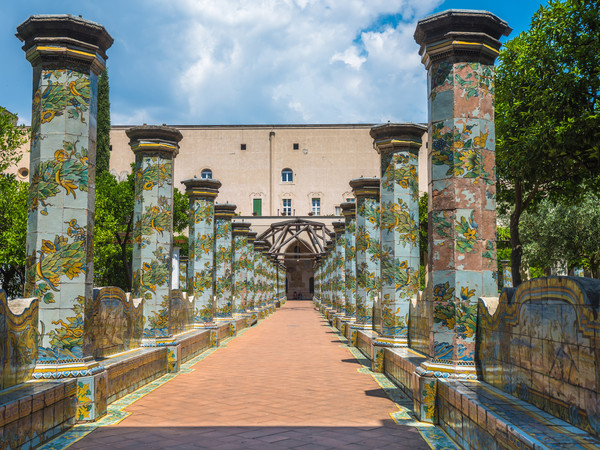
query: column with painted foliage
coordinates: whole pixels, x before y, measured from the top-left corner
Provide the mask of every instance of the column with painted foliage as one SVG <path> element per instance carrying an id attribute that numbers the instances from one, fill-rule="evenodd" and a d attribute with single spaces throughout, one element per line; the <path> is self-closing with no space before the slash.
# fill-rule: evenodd
<path id="1" fill-rule="evenodd" d="M 32 349 L 37 345 L 38 357 L 32 377 L 47 379 L 79 376 L 78 386 L 90 393 L 85 402 L 79 401 L 77 408 L 77 420 L 94 420 L 106 413 L 106 399 L 104 395 L 107 379 L 102 367 L 92 357 L 91 323 L 84 310 L 93 302 L 93 254 L 97 99 L 98 77 L 105 67 L 107 49 L 112 45 L 113 39 L 101 25 L 81 18 L 67 15 L 40 15 L 31 17 L 17 27 L 17 35 L 33 68 L 33 87 L 31 131 L 30 175 L 24 296 L 39 298 L 39 336 L 22 343 Z"/>
<path id="2" fill-rule="evenodd" d="M 372 177 L 370 178 L 359 178 L 350 181 L 356 201 L 356 277 L 357 281 L 356 312 L 356 320 L 354 327 L 372 329 L 372 319 L 373 309 L 378 307 L 380 283 L 379 279 L 380 261 L 380 234 L 379 225 L 380 219 L 379 206 L 380 178 Z"/>
<path id="3" fill-rule="evenodd" d="M 214 255 L 214 202 L 221 184 L 218 180 L 192 178 L 182 182 L 186 188 L 186 194 L 189 200 L 189 253 L 187 277 L 188 281 L 188 294 L 194 296 L 195 326 L 201 326 L 212 324 L 214 319 L 213 290 Z"/>
<path id="4" fill-rule="evenodd" d="M 254 245 L 257 234 L 256 232 L 250 231 L 247 236 L 247 247 L 246 251 L 248 256 L 247 259 L 246 275 L 247 293 L 247 309 L 249 313 L 256 309 L 256 274 L 255 269 L 256 259 Z"/>
<path id="5" fill-rule="evenodd" d="M 171 258 L 173 231 L 173 163 L 179 149 L 178 143 L 183 137 L 177 129 L 164 126 L 152 126 L 144 125 L 126 130 L 130 146 L 135 155 L 135 193 L 134 198 L 132 271 L 133 275 L 132 295 L 136 298 L 144 298 L 144 318 L 143 345 L 157 345 L 157 339 L 172 336 L 169 327 L 169 305 L 171 293 Z"/>
<path id="6" fill-rule="evenodd" d="M 215 320 L 220 321 L 224 321 L 231 320 L 233 316 L 234 303 L 232 295 L 232 220 L 235 213 L 236 205 L 230 204 L 221 204 L 217 203 L 215 206 L 215 240 L 214 263 L 214 279 L 215 286 L 214 290 L 215 304 Z"/>
<path id="7" fill-rule="evenodd" d="M 234 304 L 234 309 L 233 313 L 235 317 L 239 317 L 246 313 L 248 293 L 247 277 L 248 243 L 248 235 L 250 227 L 250 223 L 244 222 L 235 222 L 232 224 L 233 248 L 233 278 L 232 285 Z"/>
<path id="8" fill-rule="evenodd" d="M 381 231 L 381 314 L 376 320 L 380 324 L 375 345 L 390 346 L 407 346 L 410 303 L 418 296 L 420 259 L 419 246 L 419 198 L 418 175 L 418 154 L 426 126 L 408 123 L 400 124 L 389 123 L 371 128 L 371 136 L 374 140 L 374 147 L 380 155 L 381 173 L 380 191 Z"/>
<path id="9" fill-rule="evenodd" d="M 350 321 L 355 320 L 356 306 L 356 251 L 355 242 L 356 220 L 356 205 L 353 201 L 340 204 L 345 221 L 345 249 L 344 253 L 345 291 L 344 308 L 345 320 Z"/>
<path id="10" fill-rule="evenodd" d="M 335 309 L 338 314 L 343 314 L 345 310 L 345 245 L 345 221 L 336 221 L 332 223 L 334 229 L 335 237 L 334 245 L 335 247 L 335 255 L 333 259 L 334 279 L 334 289 Z"/>
<path id="11" fill-rule="evenodd" d="M 501 36 L 508 35 L 511 30 L 504 21 L 487 11 L 449 10 L 420 20 L 415 31 L 415 38 L 420 47 L 422 61 L 428 71 L 429 101 L 429 138 L 428 163 L 430 167 L 429 194 L 429 263 L 430 283 L 426 291 L 426 301 L 430 301 L 434 324 L 430 339 L 430 354 L 432 361 L 423 367 L 428 374 L 464 378 L 476 378 L 474 358 L 478 297 L 497 296 L 496 263 L 496 242 L 494 87 L 494 62 L 499 52 Z"/>

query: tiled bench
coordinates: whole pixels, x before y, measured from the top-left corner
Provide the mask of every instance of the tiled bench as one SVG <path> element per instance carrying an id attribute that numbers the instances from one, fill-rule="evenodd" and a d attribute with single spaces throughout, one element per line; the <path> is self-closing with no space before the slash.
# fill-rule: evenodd
<path id="1" fill-rule="evenodd" d="M 30 381 L 0 392 L 0 449 L 11 448 L 9 449 L 19 448 L 28 449 L 50 440 L 56 435 L 69 428 L 74 424 L 76 411 L 76 379 L 61 381 Z"/>
<path id="2" fill-rule="evenodd" d="M 468 449 L 501 449 L 508 448 L 531 449 L 551 449 L 564 448 L 591 449 L 600 448 L 600 440 L 582 430 L 492 386 L 484 382 L 452 381 L 438 380 L 438 424 L 461 446 Z"/>

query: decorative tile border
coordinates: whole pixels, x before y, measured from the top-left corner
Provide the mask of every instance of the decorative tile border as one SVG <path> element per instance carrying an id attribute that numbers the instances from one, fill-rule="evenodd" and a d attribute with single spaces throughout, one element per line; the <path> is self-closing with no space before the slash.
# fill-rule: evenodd
<path id="1" fill-rule="evenodd" d="M 131 414 L 123 410 L 135 402 L 176 377 L 180 374 L 194 372 L 193 366 L 208 357 L 220 348 L 224 348 L 236 336 L 232 336 L 225 339 L 219 347 L 209 348 L 204 352 L 182 364 L 178 373 L 169 373 L 149 383 L 137 390 L 115 401 L 107 407 L 107 414 L 101 419 L 96 422 L 75 425 L 75 426 L 55 439 L 38 448 L 38 450 L 62 450 L 85 437 L 99 427 L 116 425 Z M 237 336 L 243 335 L 249 328 L 238 331 Z M 259 320 L 259 323 L 266 319 Z"/>
<path id="2" fill-rule="evenodd" d="M 415 427 L 429 446 L 434 450 L 456 450 L 460 449 L 447 435 L 441 428 L 431 424 L 418 421 L 413 414 L 413 401 L 403 394 L 401 390 L 383 373 L 376 373 L 371 370 L 371 361 L 363 355 L 361 351 L 355 347 L 343 336 L 339 335 L 343 347 L 349 350 L 362 367 L 357 369 L 359 373 L 371 375 L 376 382 L 385 392 L 391 400 L 395 403 L 398 410 L 389 414 L 398 425 Z M 330 327 L 332 331 L 337 331 L 332 327 Z"/>

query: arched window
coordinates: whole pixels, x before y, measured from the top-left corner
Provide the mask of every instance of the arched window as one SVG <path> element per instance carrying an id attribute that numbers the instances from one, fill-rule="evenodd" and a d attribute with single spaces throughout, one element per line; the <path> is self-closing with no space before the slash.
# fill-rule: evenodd
<path id="1" fill-rule="evenodd" d="M 291 169 L 287 168 L 286 168 L 282 170 L 281 175 L 282 182 L 293 182 L 293 172 Z"/>
<path id="2" fill-rule="evenodd" d="M 204 179 L 212 179 L 212 171 L 209 169 L 203 169 L 201 173 L 201 178 Z"/>

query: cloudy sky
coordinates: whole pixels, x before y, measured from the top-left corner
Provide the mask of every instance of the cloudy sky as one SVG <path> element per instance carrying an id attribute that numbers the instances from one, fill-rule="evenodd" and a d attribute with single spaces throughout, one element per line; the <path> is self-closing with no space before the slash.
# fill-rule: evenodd
<path id="1" fill-rule="evenodd" d="M 514 29 L 513 36 L 528 28 L 531 16 L 546 0 L 290 0 L 52 0 L 8 0 L 3 2 L 0 17 L 0 51 L 4 67 L 0 76 L 0 104 L 19 115 L 21 122 L 29 124 L 31 117 L 31 68 L 14 33 L 17 25 L 33 14 L 71 13 L 102 24 L 115 39 L 113 47 L 108 49 L 112 124 L 278 124 L 301 123 L 372 123 L 388 121 L 426 121 L 426 76 L 413 35 L 417 20 L 432 13 L 452 8 L 489 10 L 507 22 Z"/>

